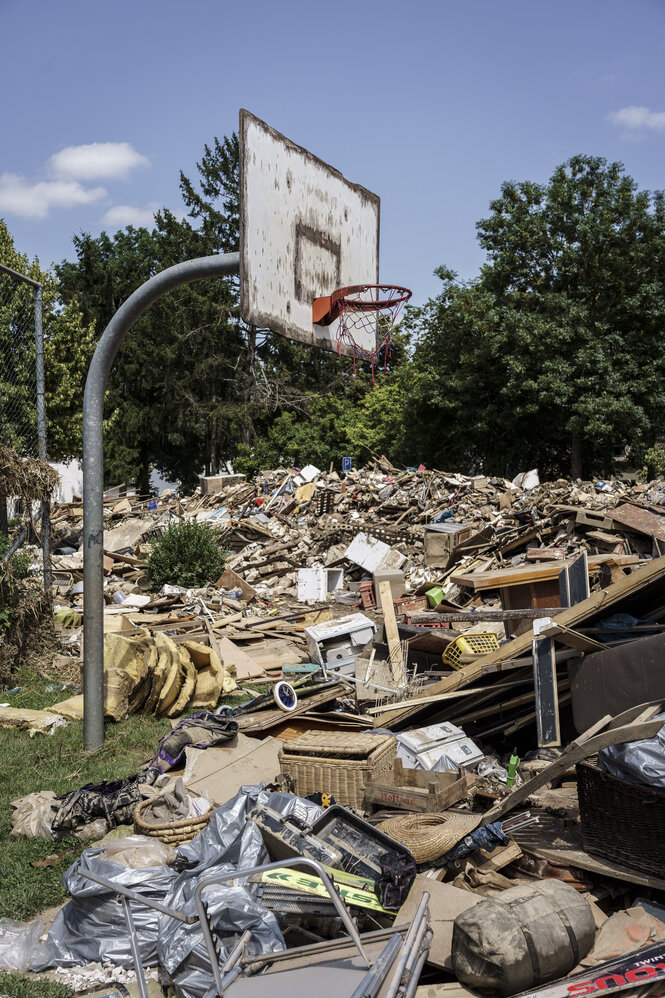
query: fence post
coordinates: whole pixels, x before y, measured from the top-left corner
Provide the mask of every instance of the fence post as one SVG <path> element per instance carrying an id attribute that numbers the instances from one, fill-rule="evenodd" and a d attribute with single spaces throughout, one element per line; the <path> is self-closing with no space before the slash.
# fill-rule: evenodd
<path id="1" fill-rule="evenodd" d="M 38 457 L 43 460 L 47 460 L 47 443 L 45 393 L 42 284 L 0 263 L 0 273 L 16 281 L 33 287 L 35 359 L 35 380 L 38 440 Z M 44 589 L 48 590 L 52 582 L 50 547 L 51 509 L 49 500 L 41 503 L 41 535 Z M 8 534 L 6 497 L 0 497 L 0 532 Z"/>
<path id="2" fill-rule="evenodd" d="M 47 441 L 45 395 L 43 320 L 42 291 L 42 284 L 37 284 L 34 289 L 36 372 L 37 406 L 38 440 L 39 458 L 45 461 L 47 457 Z M 45 590 L 49 590 L 52 583 L 52 577 L 50 547 L 50 500 L 42 501 L 41 512 L 41 534 L 43 565 L 43 581 Z"/>

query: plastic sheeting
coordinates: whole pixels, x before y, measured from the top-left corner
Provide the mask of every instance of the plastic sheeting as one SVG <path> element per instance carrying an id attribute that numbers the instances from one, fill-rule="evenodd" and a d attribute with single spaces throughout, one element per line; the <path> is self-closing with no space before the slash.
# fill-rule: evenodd
<path id="1" fill-rule="evenodd" d="M 50 840 L 54 838 L 52 831 L 52 822 L 60 802 L 54 792 L 47 791 L 33 793 L 21 798 L 10 801 L 10 806 L 12 810 L 11 821 L 12 829 L 11 836 L 38 837 Z"/>
<path id="2" fill-rule="evenodd" d="M 597 754 L 602 767 L 615 776 L 633 783 L 665 789 L 665 723 L 655 737 L 613 746 L 602 750 Z M 655 717 L 665 722 L 665 712 Z"/>
<path id="3" fill-rule="evenodd" d="M 56 917 L 44 947 L 31 969 L 41 970 L 51 966 L 68 966 L 98 961 L 111 961 L 122 966 L 132 966 L 128 933 L 122 910 L 114 894 L 81 876 L 86 870 L 187 915 L 195 914 L 194 892 L 200 879 L 246 869 L 269 861 L 258 827 L 245 816 L 257 800 L 287 814 L 295 810 L 311 819 L 319 816 L 322 808 L 289 794 L 265 792 L 261 787 L 243 787 L 237 795 L 214 812 L 207 827 L 191 842 L 178 849 L 177 870 L 164 865 L 133 870 L 104 858 L 106 847 L 87 849 L 62 879 L 73 899 Z M 138 903 L 130 902 L 144 966 L 160 963 L 176 982 L 181 998 L 202 998 L 214 982 L 199 923 L 188 925 Z M 286 948 L 276 918 L 253 899 L 254 886 L 230 884 L 210 887 L 204 894 L 213 928 L 222 946 L 221 962 L 246 929 L 253 933 L 247 950 L 254 956 Z"/>
<path id="4" fill-rule="evenodd" d="M 188 868 L 181 873 L 170 891 L 166 904 L 176 908 L 185 915 L 195 915 L 194 893 L 200 879 L 253 867 L 269 861 L 258 827 L 251 821 L 246 821 L 247 810 L 256 795 L 253 788 L 242 788 L 238 795 L 214 813 L 207 829 L 179 851 L 179 857 L 187 861 Z M 285 946 L 275 915 L 262 908 L 253 898 L 250 889 L 230 884 L 210 887 L 203 895 L 210 918 L 223 950 L 222 961 L 245 929 L 250 928 L 253 934 L 248 951 L 255 955 L 283 950 Z M 158 956 L 160 963 L 172 977 L 184 998 L 200 998 L 211 985 L 212 981 L 203 937 L 197 924 L 189 925 L 160 914 Z"/>
<path id="5" fill-rule="evenodd" d="M 63 876 L 63 883 L 73 898 L 56 916 L 46 941 L 42 961 L 31 969 L 42 970 L 52 966 L 70 966 L 98 961 L 103 962 L 110 961 L 125 967 L 133 966 L 129 938 L 122 908 L 112 893 L 82 876 L 82 872 L 88 871 L 134 891 L 146 899 L 168 904 L 168 896 L 177 877 L 175 871 L 165 866 L 133 869 L 117 863 L 105 861 L 102 857 L 106 847 L 87 849 Z M 139 941 L 139 949 L 143 963 L 147 966 L 157 963 L 158 913 L 142 904 L 130 902 Z"/>
<path id="6" fill-rule="evenodd" d="M 105 861 L 114 863 L 135 869 L 150 867 L 161 867 L 168 866 L 176 859 L 176 848 L 172 845 L 161 841 L 155 837 L 136 834 L 118 838 L 106 844 L 100 858 Z"/>
<path id="7" fill-rule="evenodd" d="M 45 930 L 45 924 L 40 917 L 28 923 L 22 923 L 6 919 L 0 919 L 0 972 L 23 972 L 31 969 L 42 957 L 42 947 L 40 943 L 40 937 Z"/>

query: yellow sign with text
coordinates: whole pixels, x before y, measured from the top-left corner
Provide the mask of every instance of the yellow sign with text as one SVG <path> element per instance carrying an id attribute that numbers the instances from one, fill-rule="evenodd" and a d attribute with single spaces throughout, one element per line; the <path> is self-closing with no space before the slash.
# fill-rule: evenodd
<path id="1" fill-rule="evenodd" d="M 329 894 L 323 882 L 317 877 L 287 868 L 280 868 L 265 872 L 261 876 L 261 882 L 274 884 L 327 898 Z M 366 908 L 394 917 L 394 912 L 390 912 L 382 907 L 374 892 L 372 881 L 361 878 L 352 878 L 357 880 L 358 886 L 347 883 L 336 882 L 335 886 L 339 895 L 347 905 Z M 344 875 L 344 880 L 352 879 L 348 875 Z"/>

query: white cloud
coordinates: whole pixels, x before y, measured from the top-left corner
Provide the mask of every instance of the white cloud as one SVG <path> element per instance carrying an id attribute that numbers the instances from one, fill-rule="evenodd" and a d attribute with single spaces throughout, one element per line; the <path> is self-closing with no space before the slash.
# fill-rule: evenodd
<path id="1" fill-rule="evenodd" d="M 40 219 L 47 217 L 51 207 L 66 208 L 90 203 L 98 200 L 106 195 L 106 189 L 102 187 L 85 188 L 77 182 L 60 180 L 50 181 L 30 182 L 20 174 L 5 172 L 0 175 L 0 213 L 4 212 L 24 217 Z"/>
<path id="2" fill-rule="evenodd" d="M 151 227 L 154 223 L 154 214 L 162 206 L 157 202 L 150 202 L 147 206 L 142 208 L 129 205 L 118 205 L 111 208 L 105 213 L 102 220 L 105 224 L 116 227 L 124 227 L 130 225 L 137 227 Z"/>
<path id="3" fill-rule="evenodd" d="M 150 165 L 148 158 L 140 153 L 128 142 L 104 142 L 73 146 L 69 146 L 52 155 L 49 162 L 51 172 L 56 178 L 89 181 L 97 179 L 125 179 L 134 168 Z"/>
<path id="4" fill-rule="evenodd" d="M 611 122 L 634 131 L 642 129 L 659 130 L 665 130 L 665 111 L 651 111 L 648 107 L 631 105 L 610 113 L 608 117 Z"/>

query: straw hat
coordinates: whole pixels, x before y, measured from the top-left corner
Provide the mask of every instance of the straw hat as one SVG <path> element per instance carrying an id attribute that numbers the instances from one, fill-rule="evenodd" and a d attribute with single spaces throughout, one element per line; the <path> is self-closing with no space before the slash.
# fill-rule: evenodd
<path id="1" fill-rule="evenodd" d="M 412 854 L 417 863 L 429 862 L 445 854 L 478 826 L 481 817 L 475 815 L 451 812 L 446 813 L 410 814 L 388 819 L 377 826 L 380 830 L 405 846 Z"/>

